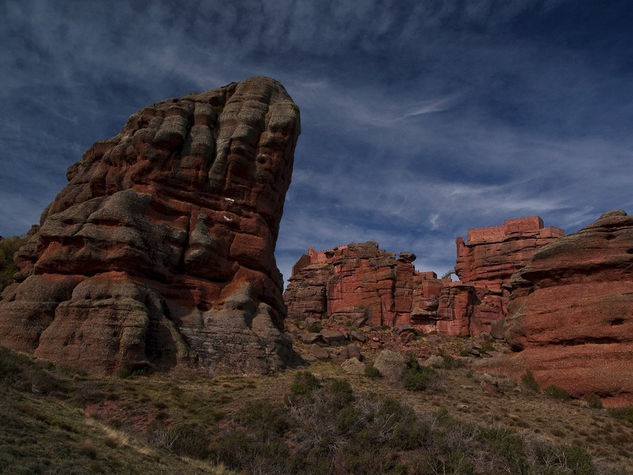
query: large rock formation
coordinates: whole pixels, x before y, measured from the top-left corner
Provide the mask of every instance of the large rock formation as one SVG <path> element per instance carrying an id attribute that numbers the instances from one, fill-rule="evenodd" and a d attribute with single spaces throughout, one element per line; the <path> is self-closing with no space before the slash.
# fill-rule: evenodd
<path id="1" fill-rule="evenodd" d="M 329 250 L 318 252 L 312 248 L 295 264 L 284 296 L 290 318 L 331 318 L 353 322 L 363 321 L 375 326 L 384 325 L 392 326 L 412 322 L 435 326 L 435 319 L 429 320 L 428 315 L 435 316 L 442 283 L 433 272 L 417 272 L 412 264 L 416 255 L 402 252 L 397 260 L 395 254 L 379 249 L 375 241 L 358 244 L 354 243 Z"/>
<path id="2" fill-rule="evenodd" d="M 294 266 L 287 290 L 284 295 L 290 317 L 297 319 L 308 318 L 330 318 L 356 321 L 364 319 L 371 325 L 411 325 L 425 332 L 436 331 L 446 334 L 467 336 L 493 331 L 493 323 L 502 321 L 506 311 L 507 292 L 504 288 L 510 281 L 511 275 L 526 264 L 539 248 L 564 234 L 562 230 L 544 226 L 540 217 L 507 220 L 502 226 L 469 230 L 467 245 L 462 238 L 457 238 L 457 263 L 455 271 L 461 281 L 453 283 L 450 278 L 438 279 L 434 272 L 417 272 L 412 263 L 416 256 L 410 253 L 401 253 L 398 259 L 391 253 L 379 249 L 377 243 L 352 244 L 317 253 L 312 247 Z"/>
<path id="3" fill-rule="evenodd" d="M 95 143 L 67 173 L 69 183 L 43 213 L 40 228 L 19 252 L 17 282 L 4 290 L 0 304 L 0 344 L 16 349 L 33 352 L 40 358 L 106 374 L 122 367 L 152 366 L 162 369 L 185 365 L 209 372 L 265 372 L 283 365 L 291 355 L 291 345 L 282 332 L 285 307 L 282 298 L 282 280 L 273 255 L 286 192 L 291 178 L 294 149 L 300 126 L 298 109 L 279 82 L 261 76 L 203 93 L 159 102 L 132 115 L 117 136 Z"/>
<path id="4" fill-rule="evenodd" d="M 604 398 L 609 405 L 633 404 L 633 218 L 621 210 L 604 213 L 597 221 L 578 232 L 559 239 L 540 249 L 526 267 L 512 277 L 512 289 L 505 329 L 506 339 L 518 353 L 502 362 L 504 369 L 517 376 L 530 369 L 541 386 L 556 385 L 563 387 L 576 397 L 594 394 Z"/>
<path id="5" fill-rule="evenodd" d="M 507 305 L 509 294 L 507 286 L 510 282 L 512 274 L 525 266 L 540 248 L 564 235 L 564 230 L 550 226 L 545 227 L 541 218 L 537 216 L 505 220 L 504 224 L 499 226 L 469 229 L 467 244 L 461 237 L 457 237 L 457 259 L 455 271 L 461 283 L 473 288 L 475 295 L 471 318 L 471 333 L 491 332 L 494 323 L 503 319 L 507 312 Z"/>

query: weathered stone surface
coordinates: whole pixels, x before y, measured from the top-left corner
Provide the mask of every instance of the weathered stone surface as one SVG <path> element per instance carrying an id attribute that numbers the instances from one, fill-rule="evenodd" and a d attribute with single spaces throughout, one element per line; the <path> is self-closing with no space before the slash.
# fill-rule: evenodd
<path id="1" fill-rule="evenodd" d="M 373 366 L 377 369 L 384 378 L 392 382 L 399 382 L 403 377 L 407 361 L 404 355 L 388 350 L 382 350 L 374 362 Z"/>
<path id="2" fill-rule="evenodd" d="M 461 283 L 473 288 L 474 295 L 459 297 L 460 303 L 456 305 L 455 313 L 463 315 L 471 315 L 468 319 L 469 333 L 474 335 L 484 332 L 492 333 L 492 324 L 502 319 L 507 313 L 507 306 L 509 294 L 506 287 L 509 283 L 512 275 L 527 264 L 538 249 L 564 235 L 564 230 L 549 226 L 544 228 L 542 219 L 537 216 L 524 218 L 508 219 L 500 226 L 469 229 L 467 244 L 461 237 L 457 237 L 457 259 L 455 271 Z M 466 334 L 463 330 L 459 334 Z"/>
<path id="3" fill-rule="evenodd" d="M 156 103 L 133 114 L 117 136 L 95 143 L 67 173 L 69 183 L 43 213 L 39 228 L 19 252 L 17 282 L 6 289 L 0 302 L 0 344 L 19 350 L 32 351 L 41 358 L 99 373 L 110 373 L 122 367 L 150 366 L 162 369 L 185 366 L 208 372 L 266 372 L 284 365 L 291 356 L 291 346 L 283 331 L 285 308 L 282 298 L 282 281 L 273 256 L 286 191 L 290 183 L 294 149 L 300 126 L 298 109 L 281 85 L 274 80 L 259 77 L 202 93 Z"/>
<path id="4" fill-rule="evenodd" d="M 503 319 L 506 312 L 508 294 L 506 289 L 512 274 L 524 266 L 539 248 L 564 234 L 562 230 L 544 226 L 540 217 L 507 220 L 502 226 L 469 230 L 469 243 L 457 237 L 457 259 L 456 272 L 460 282 L 452 282 L 449 276 L 439 280 L 434 272 L 418 272 L 412 264 L 416 257 L 413 253 L 401 252 L 397 260 L 394 254 L 380 249 L 375 242 L 353 243 L 317 253 L 312 247 L 295 264 L 284 297 L 290 317 L 298 319 L 320 318 L 348 328 L 365 323 L 375 326 L 385 325 L 394 327 L 410 325 L 426 333 L 436 331 L 444 334 L 468 336 L 486 332 L 491 333 L 493 324 Z"/>
<path id="5" fill-rule="evenodd" d="M 376 326 L 383 325 L 393 326 L 413 323 L 434 328 L 437 320 L 437 303 L 443 283 L 431 272 L 417 272 L 412 264 L 415 257 L 412 253 L 402 253 L 397 260 L 395 254 L 379 249 L 375 241 L 358 244 L 353 243 L 317 253 L 312 247 L 295 265 L 284 296 L 288 309 L 289 317 L 300 319 L 313 317 L 326 318 L 349 328 L 365 323 Z"/>
<path id="6" fill-rule="evenodd" d="M 606 404 L 615 405 L 633 404 L 633 217 L 620 210 L 606 213 L 593 223 L 578 232 L 559 239 L 540 249 L 526 266 L 513 276 L 509 310 L 505 328 L 506 340 L 519 352 L 504 360 L 505 370 L 518 377 L 528 368 L 542 387 L 554 384 L 563 387 L 573 396 L 578 397 L 595 394 L 603 398 Z"/>
<path id="7" fill-rule="evenodd" d="M 364 374 L 365 368 L 365 364 L 360 361 L 357 357 L 353 357 L 342 362 L 341 366 L 344 372 L 350 374 L 354 374 L 359 375 Z"/>

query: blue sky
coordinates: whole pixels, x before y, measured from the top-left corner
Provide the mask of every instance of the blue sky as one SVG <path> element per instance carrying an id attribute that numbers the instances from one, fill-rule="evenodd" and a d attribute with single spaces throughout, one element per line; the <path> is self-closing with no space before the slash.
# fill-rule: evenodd
<path id="1" fill-rule="evenodd" d="M 455 236 L 466 234 L 468 228 L 500 224 L 507 218 L 540 214 L 547 223 L 573 232 L 613 207 L 633 211 L 631 184 L 633 176 L 633 5 L 628 1 L 445 0 L 323 1 L 292 0 L 206 1 L 0 1 L 0 151 L 0 236 L 24 233 L 66 182 L 65 171 L 94 141 L 115 135 L 131 114 L 144 105 L 258 75 L 280 79 L 302 111 L 302 132 L 296 151 L 293 181 L 288 194 L 277 247 L 277 261 L 284 275 L 308 245 L 322 249 L 354 241 L 376 240 L 385 250 L 416 252 L 416 268 L 443 273 L 455 263 Z"/>

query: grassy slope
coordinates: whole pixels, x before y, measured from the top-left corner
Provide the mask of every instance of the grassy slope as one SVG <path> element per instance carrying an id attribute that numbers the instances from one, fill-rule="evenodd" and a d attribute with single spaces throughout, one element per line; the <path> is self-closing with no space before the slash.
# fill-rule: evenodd
<path id="1" fill-rule="evenodd" d="M 245 377 L 177 377 L 161 375 L 95 379 L 63 369 L 41 365 L 2 349 L 0 353 L 0 469 L 8 473 L 75 473 L 96 472 L 221 473 L 223 462 L 237 469 L 266 472 L 318 469 L 319 460 L 330 460 L 323 470 L 364 472 L 368 466 L 379 472 L 407 473 L 404 466 L 419 467 L 409 473 L 470 473 L 510 468 L 510 472 L 518 473 L 523 469 L 510 463 L 521 451 L 525 463 L 540 446 L 552 460 L 552 473 L 623 473 L 633 470 L 633 425 L 626 420 L 613 418 L 605 411 L 547 398 L 540 394 L 512 390 L 488 395 L 465 368 L 440 371 L 439 383 L 423 392 L 410 392 L 379 379 L 343 374 L 335 363 L 314 363 L 309 369 L 327 389 L 332 380 L 346 379 L 353 390 L 353 396 L 332 413 L 333 395 L 325 389 L 314 399 L 284 403 L 298 371 L 288 371 L 275 376 Z M 380 430 L 370 424 L 350 427 L 359 420 L 376 420 L 376 404 L 369 393 L 390 397 L 402 403 L 389 418 L 411 420 L 401 426 L 416 428 L 413 433 L 394 425 L 386 438 L 375 438 Z M 559 448 L 564 445 L 584 446 L 592 455 L 597 472 L 588 471 L 584 452 Z M 527 466 L 532 473 L 543 473 L 544 465 Z M 453 460 L 451 453 L 467 454 L 466 460 Z M 310 438 L 308 434 L 318 434 L 319 444 Z M 383 452 L 373 453 L 376 446 L 385 448 Z M 577 462 L 577 469 L 566 468 Z"/>

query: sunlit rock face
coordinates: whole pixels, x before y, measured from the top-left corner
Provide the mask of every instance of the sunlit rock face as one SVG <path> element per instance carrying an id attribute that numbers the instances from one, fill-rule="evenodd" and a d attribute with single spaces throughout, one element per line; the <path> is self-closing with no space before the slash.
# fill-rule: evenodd
<path id="1" fill-rule="evenodd" d="M 505 330 L 506 339 L 517 352 L 504 362 L 506 370 L 518 376 L 528 369 L 532 371 L 536 379 L 543 387 L 553 384 L 563 387 L 574 396 L 581 397 L 592 394 L 602 397 L 608 405 L 633 405 L 633 218 L 620 209 L 603 214 L 597 221 L 578 232 L 561 238 L 539 250 L 525 267 L 513 276 Z"/>
<path id="2" fill-rule="evenodd" d="M 0 344 L 15 349 L 34 352 L 37 357 L 98 373 L 110 373 L 120 368 L 154 367 L 161 370 L 184 366 L 213 374 L 220 372 L 267 372 L 284 366 L 292 357 L 291 344 L 282 331 L 285 314 L 282 279 L 275 262 L 274 251 L 286 192 L 291 180 L 294 149 L 300 129 L 299 110 L 280 83 L 268 78 L 257 77 L 210 91 L 167 100 L 144 108 L 132 115 L 118 135 L 95 143 L 67 173 L 69 183 L 43 213 L 39 229 L 19 252 L 19 271 L 15 283 L 4 290 L 0 304 Z"/>
<path id="3" fill-rule="evenodd" d="M 502 320 L 507 312 L 509 294 L 508 288 L 512 275 L 526 265 L 540 248 L 564 235 L 563 230 L 550 226 L 545 227 L 541 218 L 537 216 L 505 220 L 503 225 L 468 230 L 468 239 L 465 243 L 462 237 L 457 238 L 457 258 L 455 271 L 461 283 L 473 287 L 474 299 L 469 320 L 471 334 L 495 331 L 494 324 L 499 322 L 497 331 L 501 330 Z M 468 312 L 465 308 L 461 313 Z"/>
<path id="4" fill-rule="evenodd" d="M 500 226 L 469 230 L 468 243 L 457 237 L 457 263 L 455 271 L 460 280 L 453 283 L 448 276 L 439 280 L 434 272 L 417 271 L 413 264 L 416 257 L 413 253 L 402 252 L 397 259 L 395 254 L 379 249 L 377 243 L 350 244 L 319 252 L 311 248 L 295 265 L 284 296 L 290 317 L 295 319 L 312 318 L 357 321 L 362 320 L 371 325 L 410 325 L 424 332 L 436 331 L 443 334 L 465 336 L 499 332 L 506 312 L 508 293 L 506 288 L 513 273 L 525 265 L 539 248 L 563 235 L 564 231 L 551 227 L 545 227 L 540 217 L 510 219 Z"/>

